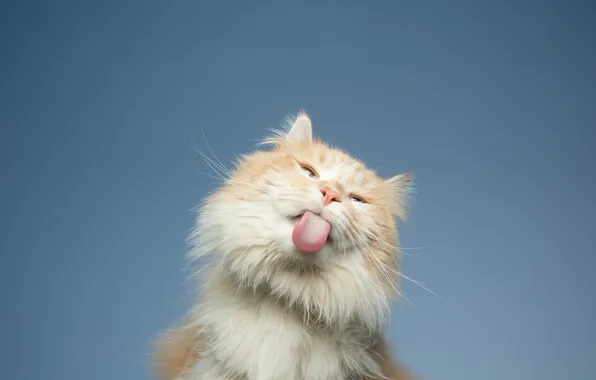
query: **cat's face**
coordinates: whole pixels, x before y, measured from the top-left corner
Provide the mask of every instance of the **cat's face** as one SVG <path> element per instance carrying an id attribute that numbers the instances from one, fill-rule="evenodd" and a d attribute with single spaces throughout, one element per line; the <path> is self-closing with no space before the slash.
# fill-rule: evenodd
<path id="1" fill-rule="evenodd" d="M 387 311 L 389 301 L 396 292 L 398 238 L 394 218 L 404 216 L 404 204 L 411 178 L 407 173 L 385 181 L 349 155 L 313 139 L 311 123 L 306 114 L 300 114 L 288 132 L 272 140 L 273 149 L 244 156 L 228 182 L 208 199 L 200 213 L 197 232 L 198 248 L 195 254 L 214 253 L 228 272 L 240 284 L 254 288 L 265 287 L 274 297 L 297 306 L 320 319 L 332 323 L 347 319 L 371 320 L 373 315 L 379 317 Z M 313 234 L 318 235 L 318 228 L 324 228 L 323 235 L 313 249 L 307 249 L 301 244 L 297 226 L 307 211 L 320 224 L 313 224 Z"/>

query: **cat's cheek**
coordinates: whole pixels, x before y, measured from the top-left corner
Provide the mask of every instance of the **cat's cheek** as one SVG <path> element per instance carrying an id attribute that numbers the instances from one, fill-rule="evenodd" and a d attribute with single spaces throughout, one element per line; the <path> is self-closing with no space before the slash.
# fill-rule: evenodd
<path id="1" fill-rule="evenodd" d="M 346 230 L 350 225 L 350 217 L 344 209 L 342 209 L 341 205 L 337 205 L 331 204 L 324 208 L 321 214 L 322 217 L 331 223 L 332 227 L 331 231 L 331 235 L 333 238 L 337 238 L 341 236 L 345 236 Z"/>
<path id="2" fill-rule="evenodd" d="M 317 213 L 323 212 L 323 197 L 319 190 L 313 186 L 305 189 L 296 189 L 292 188 L 286 189 L 279 189 L 271 190 L 267 197 L 263 197 L 263 201 L 271 205 L 272 208 L 280 215 L 290 219 L 297 216 L 307 210 Z"/>
<path id="3" fill-rule="evenodd" d="M 296 248 L 292 240 L 292 234 L 294 226 L 294 223 L 289 221 L 281 221 L 276 227 L 276 232 L 275 230 L 277 244 L 281 247 L 280 254 L 292 254 L 296 249 Z"/>
<path id="4" fill-rule="evenodd" d="M 328 221 L 333 224 L 344 223 L 344 212 L 341 205 L 339 203 L 333 202 L 322 209 L 321 216 Z"/>
<path id="5" fill-rule="evenodd" d="M 289 211 L 290 216 L 293 212 L 291 206 L 288 208 L 278 208 L 274 207 L 263 220 L 265 225 L 260 234 L 267 237 L 265 238 L 270 241 L 270 246 L 275 247 L 278 252 L 274 254 L 284 255 L 295 250 L 295 247 L 292 241 L 292 234 L 296 221 L 287 217 L 284 211 Z M 296 215 L 299 211 L 295 211 Z"/>

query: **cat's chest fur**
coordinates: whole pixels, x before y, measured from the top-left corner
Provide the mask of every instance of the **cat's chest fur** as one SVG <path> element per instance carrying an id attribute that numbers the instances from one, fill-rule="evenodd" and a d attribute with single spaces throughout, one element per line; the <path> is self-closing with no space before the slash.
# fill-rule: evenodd
<path id="1" fill-rule="evenodd" d="M 204 330 L 205 344 L 201 359 L 193 372 L 190 380 L 209 379 L 283 380 L 339 380 L 358 378 L 366 369 L 374 371 L 376 365 L 366 347 L 370 345 L 371 336 L 355 328 L 336 329 L 308 327 L 294 314 L 272 301 L 261 301 L 257 304 L 237 299 L 213 298 L 204 304 L 199 321 Z"/>

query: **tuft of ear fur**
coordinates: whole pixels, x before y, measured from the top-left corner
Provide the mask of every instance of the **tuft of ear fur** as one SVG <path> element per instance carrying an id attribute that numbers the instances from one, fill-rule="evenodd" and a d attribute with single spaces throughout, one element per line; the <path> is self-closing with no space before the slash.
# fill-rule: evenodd
<path id="1" fill-rule="evenodd" d="M 287 141 L 300 144 L 306 142 L 311 142 L 313 137 L 312 127 L 312 123 L 308 115 L 304 111 L 300 111 L 298 115 L 294 121 L 290 129 L 287 133 L 286 138 Z"/>
<path id="2" fill-rule="evenodd" d="M 257 145 L 266 145 L 279 146 L 285 143 L 299 144 L 312 142 L 313 138 L 312 123 L 309 117 L 303 109 L 295 116 L 291 115 L 287 116 L 283 124 L 284 125 L 282 129 L 272 129 L 272 135 L 266 138 Z"/>
<path id="3" fill-rule="evenodd" d="M 413 175 L 410 173 L 406 173 L 397 175 L 385 181 L 392 187 L 394 193 L 396 208 L 395 212 L 398 217 L 403 221 L 407 220 L 408 202 L 409 197 L 413 190 Z"/>

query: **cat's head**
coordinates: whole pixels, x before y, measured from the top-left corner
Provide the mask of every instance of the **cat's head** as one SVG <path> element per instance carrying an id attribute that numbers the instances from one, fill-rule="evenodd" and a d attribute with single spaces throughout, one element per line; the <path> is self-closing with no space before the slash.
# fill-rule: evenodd
<path id="1" fill-rule="evenodd" d="M 195 258 L 210 252 L 218 264 L 237 284 L 260 291 L 264 289 L 272 296 L 326 323 L 346 323 L 357 321 L 377 327 L 382 324 L 397 289 L 398 238 L 395 219 L 405 217 L 405 203 L 411 183 L 411 175 L 404 174 L 388 179 L 382 179 L 358 160 L 313 138 L 311 122 L 306 113 L 301 113 L 290 124 L 290 128 L 267 140 L 271 149 L 250 154 L 241 158 L 226 183 L 204 202 L 193 237 L 196 244 L 190 255 Z"/>

